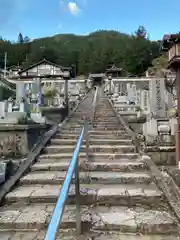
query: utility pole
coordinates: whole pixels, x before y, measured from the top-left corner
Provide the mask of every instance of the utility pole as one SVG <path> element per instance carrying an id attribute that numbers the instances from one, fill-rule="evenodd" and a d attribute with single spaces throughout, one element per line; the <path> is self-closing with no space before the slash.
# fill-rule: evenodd
<path id="1" fill-rule="evenodd" d="M 7 64 L 7 52 L 5 52 L 4 61 L 4 80 L 6 78 Z"/>

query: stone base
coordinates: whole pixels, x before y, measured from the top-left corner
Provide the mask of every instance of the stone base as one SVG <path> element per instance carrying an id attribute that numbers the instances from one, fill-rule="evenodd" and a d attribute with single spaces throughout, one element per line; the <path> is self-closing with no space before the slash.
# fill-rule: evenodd
<path id="1" fill-rule="evenodd" d="M 49 129 L 50 125 L 43 124 L 23 125 L 9 125 L 9 126 L 0 124 L 0 157 L 7 159 L 8 158 L 12 159 L 13 158 L 20 158 L 27 155 L 33 146 L 38 140 L 41 135 Z"/>

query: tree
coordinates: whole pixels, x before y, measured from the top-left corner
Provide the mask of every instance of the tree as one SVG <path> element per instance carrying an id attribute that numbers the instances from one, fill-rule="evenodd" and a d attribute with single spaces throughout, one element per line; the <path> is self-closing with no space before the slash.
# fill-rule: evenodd
<path id="1" fill-rule="evenodd" d="M 147 39 L 147 32 L 144 26 L 140 25 L 136 31 L 135 32 L 135 36 L 136 38 L 140 38 Z"/>
<path id="2" fill-rule="evenodd" d="M 23 42 L 25 43 L 29 43 L 30 42 L 30 38 L 27 36 L 25 36 Z"/>
<path id="3" fill-rule="evenodd" d="M 24 42 L 22 33 L 19 33 L 18 38 L 18 43 L 21 44 Z"/>
<path id="4" fill-rule="evenodd" d="M 20 64 L 23 67 L 27 67 L 45 58 L 60 65 L 69 67 L 75 64 L 78 75 L 87 75 L 91 72 L 92 73 L 105 72 L 109 65 L 114 64 L 123 68 L 124 71 L 134 75 L 143 75 L 149 66 L 152 66 L 152 60 L 160 56 L 160 50 L 159 43 L 155 41 L 150 41 L 146 36 L 146 29 L 140 26 L 136 32 L 136 36 L 126 34 L 115 31 L 107 31 L 103 30 L 95 32 L 85 36 L 79 36 L 72 34 L 60 34 L 55 36 L 32 40 L 30 42 L 28 37 L 23 38 L 22 33 L 19 34 L 18 43 L 13 43 L 2 38 L 0 41 L 0 67 L 3 66 L 4 58 L 4 52 L 7 52 L 8 56 L 8 66 Z M 72 75 L 76 75 L 73 72 Z"/>

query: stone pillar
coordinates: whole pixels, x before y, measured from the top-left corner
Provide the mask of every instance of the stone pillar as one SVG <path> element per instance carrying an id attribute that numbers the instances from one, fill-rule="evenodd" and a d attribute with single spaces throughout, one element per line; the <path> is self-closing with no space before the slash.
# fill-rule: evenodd
<path id="1" fill-rule="evenodd" d="M 149 112 L 149 92 L 147 90 L 143 90 L 141 91 L 140 102 L 140 106 L 143 112 L 146 114 Z"/>
<path id="2" fill-rule="evenodd" d="M 119 84 L 115 84 L 114 87 L 114 92 L 115 94 L 119 94 Z"/>
<path id="3" fill-rule="evenodd" d="M 153 79 L 149 81 L 149 86 L 150 92 L 149 90 L 150 96 L 150 108 L 151 114 L 152 112 L 154 116 L 160 118 L 164 118 L 168 115 L 166 113 L 165 96 L 165 84 L 164 80 L 157 79 L 155 80 Z"/>
<path id="4" fill-rule="evenodd" d="M 24 98 L 25 100 L 26 96 L 26 91 L 25 84 L 21 82 L 18 82 L 16 85 L 16 103 L 20 103 L 22 98 Z"/>
<path id="5" fill-rule="evenodd" d="M 13 99 L 10 98 L 8 101 L 8 111 L 10 114 L 13 110 Z"/>
<path id="6" fill-rule="evenodd" d="M 64 86 L 64 92 L 65 94 L 64 99 L 66 107 L 68 107 L 69 103 L 68 102 L 69 98 L 68 100 L 69 96 L 68 98 L 68 80 L 66 79 L 67 80 L 63 80 L 65 81 Z"/>

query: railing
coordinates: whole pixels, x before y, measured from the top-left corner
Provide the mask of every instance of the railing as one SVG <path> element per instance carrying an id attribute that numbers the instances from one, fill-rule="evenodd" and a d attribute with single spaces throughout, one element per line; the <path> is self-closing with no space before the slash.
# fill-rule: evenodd
<path id="1" fill-rule="evenodd" d="M 97 85 L 95 91 L 95 92 L 93 100 L 93 123 L 95 119 L 96 108 L 97 104 L 98 92 L 99 89 Z"/>
<path id="2" fill-rule="evenodd" d="M 88 146 L 89 148 L 88 141 L 88 124 L 86 120 L 85 119 L 84 127 L 83 127 L 79 138 L 71 161 L 60 193 L 59 197 L 49 224 L 47 232 L 45 238 L 45 240 L 55 240 L 60 226 L 64 211 L 66 202 L 68 195 L 69 190 L 72 180 L 74 174 L 75 172 L 75 185 L 76 205 L 76 226 L 77 236 L 81 235 L 82 231 L 81 226 L 80 203 L 80 191 L 79 170 L 79 166 L 78 157 L 82 144 L 84 138 L 85 136 L 86 144 L 86 153 L 88 157 Z"/>

